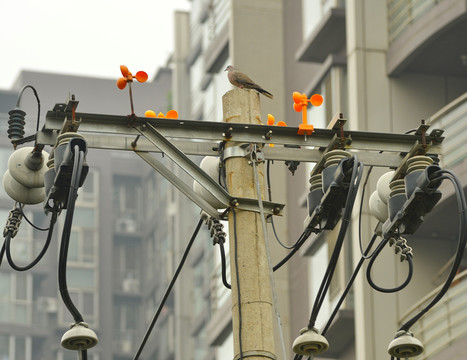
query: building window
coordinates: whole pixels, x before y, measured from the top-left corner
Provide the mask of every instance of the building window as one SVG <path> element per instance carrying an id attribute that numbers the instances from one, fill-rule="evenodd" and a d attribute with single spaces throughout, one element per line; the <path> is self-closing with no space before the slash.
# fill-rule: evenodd
<path id="1" fill-rule="evenodd" d="M 0 360 L 31 360 L 31 344 L 32 342 L 30 337 L 4 335 L 0 335 Z"/>
<path id="2" fill-rule="evenodd" d="M 138 223 L 142 212 L 142 198 L 141 179 L 136 177 L 122 176 L 115 176 L 113 185 L 114 193 L 113 203 L 114 205 L 114 211 L 117 221 L 120 219 L 131 220 L 135 223 Z"/>
<path id="3" fill-rule="evenodd" d="M 24 324 L 30 324 L 32 321 L 32 275 L 23 273 L 2 273 L 0 275 L 0 322 L 6 322 Z"/>
<path id="4" fill-rule="evenodd" d="M 97 202 L 98 198 L 98 190 L 99 186 L 98 179 L 98 170 L 90 169 L 87 175 L 83 187 L 79 188 L 78 193 L 77 204 L 87 203 L 93 203 Z"/>
<path id="5" fill-rule="evenodd" d="M 133 303 L 121 303 L 115 305 L 114 310 L 114 339 L 118 343 L 119 351 L 126 352 L 131 352 L 136 344 L 136 335 L 138 319 L 138 308 L 137 304 Z"/>

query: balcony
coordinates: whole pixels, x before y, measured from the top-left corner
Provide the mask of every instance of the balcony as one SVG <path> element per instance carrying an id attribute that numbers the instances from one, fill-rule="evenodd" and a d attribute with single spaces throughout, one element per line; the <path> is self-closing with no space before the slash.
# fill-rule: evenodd
<path id="1" fill-rule="evenodd" d="M 467 159 L 467 149 L 465 146 L 465 140 L 467 133 L 467 92 L 430 117 L 429 122 L 430 126 L 444 130 L 445 139 L 442 144 L 442 154 L 441 163 L 442 167 L 451 169 L 458 166 Z"/>
<path id="2" fill-rule="evenodd" d="M 450 289 L 437 305 L 436 305 L 410 329 L 414 334 L 425 346 L 425 351 L 416 360 L 423 360 L 427 359 L 434 360 L 447 360 L 463 358 L 467 341 L 467 270 L 456 276 Z M 434 290 L 416 304 L 404 315 L 400 321 L 401 324 L 409 319 L 421 310 L 441 289 L 441 286 Z"/>
<path id="3" fill-rule="evenodd" d="M 467 52 L 464 39 L 467 32 L 467 3 L 463 0 L 388 0 L 387 4 L 388 12 L 388 33 L 389 45 L 387 61 L 387 71 L 390 76 L 397 76 L 405 72 L 413 72 L 444 76 L 453 76 L 466 77 L 467 73 L 465 64 Z"/>
<path id="4" fill-rule="evenodd" d="M 329 9 L 311 33 L 306 38 L 296 53 L 296 57 L 297 61 L 308 62 L 324 62 L 329 55 L 340 53 L 346 44 L 346 29 L 345 8 L 336 8 L 338 7 Z"/>

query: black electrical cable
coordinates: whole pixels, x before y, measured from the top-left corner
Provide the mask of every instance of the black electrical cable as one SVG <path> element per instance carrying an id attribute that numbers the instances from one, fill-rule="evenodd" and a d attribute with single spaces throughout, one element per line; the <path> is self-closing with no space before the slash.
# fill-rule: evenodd
<path id="1" fill-rule="evenodd" d="M 241 302 L 241 298 L 240 283 L 238 267 L 238 247 L 237 230 L 237 226 L 236 211 L 232 208 L 233 219 L 234 225 L 233 223 L 234 237 L 234 260 L 237 290 L 238 314 L 239 327 L 238 332 L 239 332 L 238 336 L 239 346 L 239 359 L 243 359 L 242 333 L 242 321 Z"/>
<path id="2" fill-rule="evenodd" d="M 466 229 L 467 221 L 467 204 L 462 185 L 454 174 L 448 170 L 440 170 L 435 174 L 446 174 L 432 180 L 442 180 L 446 179 L 451 181 L 455 190 L 459 213 L 459 232 L 457 252 L 450 273 L 447 278 L 445 283 L 440 291 L 426 307 L 402 325 L 399 330 L 409 331 L 410 327 L 414 324 L 427 312 L 435 305 L 436 305 L 449 289 L 455 276 L 463 257 L 463 255 L 467 242 L 467 233 Z"/>
<path id="3" fill-rule="evenodd" d="M 383 288 L 375 284 L 371 276 L 371 270 L 376 259 L 381 252 L 384 247 L 388 242 L 390 238 L 387 238 L 382 240 L 378 247 L 374 250 L 374 256 L 370 260 L 368 265 L 366 274 L 367 280 L 370 286 L 374 289 L 380 292 L 385 293 L 390 293 L 397 292 L 405 288 L 410 282 L 412 278 L 413 274 L 413 262 L 412 257 L 410 254 L 407 256 L 407 260 L 409 268 L 406 280 L 400 285 L 396 287 L 392 288 Z"/>
<path id="4" fill-rule="evenodd" d="M 183 267 L 192 246 L 203 223 L 203 219 L 200 219 L 191 237 L 183 254 L 179 264 L 173 276 L 154 316 L 148 328 L 138 349 L 134 358 L 132 359 L 136 360 L 138 359 L 158 319 L 176 281 Z"/>
<path id="5" fill-rule="evenodd" d="M 19 108 L 20 106 L 21 98 L 24 92 L 27 88 L 30 88 L 33 92 L 36 98 L 38 107 L 37 121 L 36 126 L 36 134 L 39 130 L 40 115 L 40 111 L 41 107 L 37 91 L 36 90 L 32 85 L 25 85 L 20 91 L 19 95 L 18 96 L 16 107 Z"/>
<path id="6" fill-rule="evenodd" d="M 79 150 L 79 146 L 77 145 L 73 148 L 74 154 L 73 168 L 69 193 L 68 197 L 67 208 L 62 235 L 60 249 L 58 272 L 58 277 L 59 289 L 63 302 L 73 317 L 76 323 L 82 322 L 83 318 L 81 314 L 75 306 L 70 297 L 67 286 L 66 271 L 69 242 L 75 205 L 81 175 L 84 162 L 84 152 Z"/>
<path id="7" fill-rule="evenodd" d="M 31 226 L 37 230 L 42 231 L 47 231 L 50 229 L 48 228 L 42 228 L 37 226 L 30 221 L 27 217 L 22 208 L 23 208 L 24 204 L 20 204 L 19 208 L 18 206 L 20 212 L 23 217 Z"/>
<path id="8" fill-rule="evenodd" d="M 4 241 L 0 250 L 0 267 L 3 261 L 5 250 L 5 243 Z"/>
<path id="9" fill-rule="evenodd" d="M 295 244 L 290 246 L 287 245 L 282 242 L 279 237 L 276 230 L 274 222 L 274 217 L 270 215 L 271 224 L 274 236 L 276 240 L 280 245 L 281 246 L 286 249 L 293 249 L 295 246 Z M 272 201 L 271 183 L 270 178 L 270 166 L 271 160 L 267 161 L 266 171 L 268 198 L 269 201 Z"/>
<path id="10" fill-rule="evenodd" d="M 350 220 L 351 213 L 354 205 L 360 182 L 362 178 L 364 165 L 361 161 L 360 163 L 355 155 L 352 157 L 353 161 L 353 165 L 352 174 L 347 195 L 345 209 L 342 217 L 341 224 L 334 249 L 330 259 L 325 273 L 319 289 L 312 309 L 308 326 L 309 329 L 313 328 L 329 287 L 341 250 Z"/>
<path id="11" fill-rule="evenodd" d="M 313 229 L 306 229 L 301 235 L 297 241 L 294 245 L 293 249 L 277 264 L 273 267 L 273 271 L 275 272 L 276 271 L 280 268 L 296 253 L 305 242 L 313 231 Z"/>
<path id="12" fill-rule="evenodd" d="M 29 264 L 24 266 L 19 266 L 13 261 L 11 254 L 11 236 L 12 234 L 10 230 L 5 238 L 4 249 L 9 264 L 15 271 L 26 271 L 34 267 L 43 257 L 47 251 L 50 244 L 53 232 L 54 227 L 57 217 L 57 213 L 53 211 L 50 223 L 48 235 L 45 243 L 42 249 L 35 259 Z"/>
<path id="13" fill-rule="evenodd" d="M 220 254 L 221 258 L 222 274 L 222 281 L 225 287 L 229 289 L 231 289 L 231 285 L 228 283 L 227 278 L 227 272 L 226 259 L 224 245 L 223 241 L 219 241 Z"/>
<path id="14" fill-rule="evenodd" d="M 351 288 L 356 277 L 360 269 L 364 262 L 368 258 L 367 256 L 378 236 L 376 233 L 374 233 L 360 259 L 347 284 L 342 294 L 334 308 L 332 313 L 324 328 L 323 329 L 321 334 L 324 336 L 332 323 L 340 308 L 343 302 Z"/>

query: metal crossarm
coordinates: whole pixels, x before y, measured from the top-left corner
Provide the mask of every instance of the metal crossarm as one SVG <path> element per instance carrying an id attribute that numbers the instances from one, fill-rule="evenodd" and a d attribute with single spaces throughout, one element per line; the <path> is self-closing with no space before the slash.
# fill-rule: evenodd
<path id="1" fill-rule="evenodd" d="M 259 212 L 258 199 L 235 198 L 230 195 L 215 181 L 181 151 L 176 147 L 161 134 L 150 124 L 144 124 L 136 128 L 137 131 L 159 149 L 167 156 L 210 193 L 218 199 L 221 203 L 225 205 L 225 208 L 232 207 L 243 210 Z M 264 201 L 263 205 L 266 214 L 280 215 L 284 206 L 283 204 Z M 185 186 L 181 186 L 180 180 L 175 181 L 174 176 L 167 177 L 164 173 L 160 173 L 164 176 L 189 197 L 192 197 L 193 190 Z M 148 158 L 137 154 L 145 160 Z M 203 205 L 195 201 L 200 206 L 204 209 Z M 210 209 L 207 209 L 208 214 Z"/>

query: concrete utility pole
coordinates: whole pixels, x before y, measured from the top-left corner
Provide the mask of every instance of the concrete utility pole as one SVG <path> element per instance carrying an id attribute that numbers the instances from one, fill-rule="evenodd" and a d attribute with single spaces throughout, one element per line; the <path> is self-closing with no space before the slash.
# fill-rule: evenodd
<path id="1" fill-rule="evenodd" d="M 271 274 L 269 269 L 264 235 L 261 222 L 260 214 L 256 212 L 234 210 L 229 213 L 229 227 L 231 270 L 231 284 L 233 331 L 235 360 L 240 358 L 240 350 L 243 357 L 249 360 L 260 359 L 276 359 L 275 351 L 273 321 L 273 306 L 271 286 Z M 230 91 L 223 96 L 223 113 L 225 122 L 252 124 L 261 124 L 260 117 L 259 94 L 251 90 L 235 89 Z M 226 161 L 226 181 L 229 193 L 234 197 L 257 198 L 253 169 L 249 162 L 249 157 L 229 157 Z M 262 194 L 264 198 L 264 167 L 261 163 L 257 169 Z M 233 142 L 226 142 L 226 148 L 238 147 L 242 144 Z M 237 273 L 239 282 L 237 286 Z"/>

